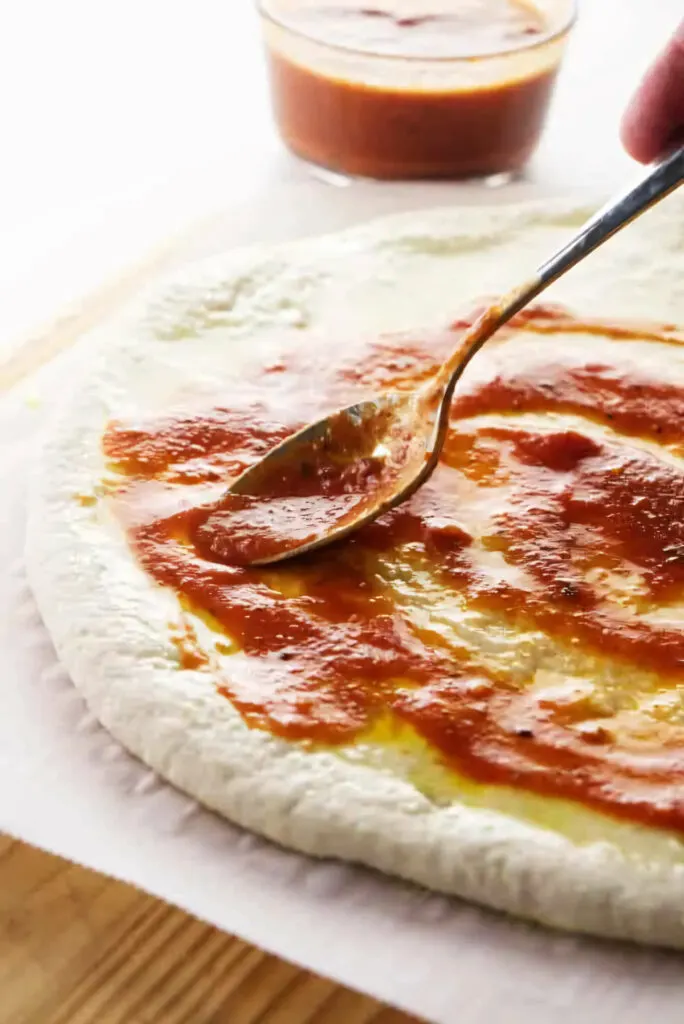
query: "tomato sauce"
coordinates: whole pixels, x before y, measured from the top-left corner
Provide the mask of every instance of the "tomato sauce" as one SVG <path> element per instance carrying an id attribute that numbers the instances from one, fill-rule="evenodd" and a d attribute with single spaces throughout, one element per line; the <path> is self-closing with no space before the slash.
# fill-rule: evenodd
<path id="1" fill-rule="evenodd" d="M 322 4 L 318 21 L 307 4 L 307 17 L 322 40 L 334 43 L 339 39 L 359 48 L 359 57 L 322 59 L 315 43 L 307 50 L 291 46 L 288 32 L 267 33 L 267 53 L 276 121 L 285 142 L 294 152 L 312 163 L 353 175 L 389 179 L 459 178 L 516 171 L 527 162 L 540 137 L 556 78 L 561 53 L 554 42 L 545 54 L 542 41 L 550 32 L 543 16 L 532 5 L 514 0 L 482 0 L 464 10 L 410 18 L 349 4 L 337 10 Z M 489 52 L 525 49 L 536 43 L 527 59 L 488 56 Z M 470 54 L 450 61 L 442 55 L 451 52 Z M 381 52 L 373 54 L 374 39 Z M 396 59 L 407 58 L 403 67 Z"/>
<path id="2" fill-rule="evenodd" d="M 644 339 L 637 327 L 577 322 L 564 310 L 541 308 L 515 318 L 514 337 L 536 336 L 549 353 L 532 363 L 513 361 L 494 376 L 467 375 L 452 410 L 451 427 L 440 465 L 432 480 L 405 504 L 340 544 L 282 566 L 260 569 L 223 564 L 206 531 L 228 481 L 302 424 L 314 350 L 303 346 L 284 369 L 265 366 L 251 381 L 239 381 L 221 407 L 133 424 L 111 423 L 104 436 L 104 452 L 121 479 L 114 503 L 139 562 L 159 584 L 175 589 L 182 601 L 240 654 L 218 670 L 218 686 L 251 726 L 291 739 L 326 745 L 350 743 L 387 716 L 411 725 L 448 766 L 474 779 L 577 800 L 617 816 L 684 831 L 684 730 L 675 719 L 644 719 L 642 732 L 623 733 L 588 681 L 586 694 L 541 692 L 505 671 L 488 668 L 471 652 L 408 620 L 381 564 L 428 574 L 473 609 L 494 613 L 513 630 L 533 629 L 576 651 L 611 659 L 624 679 L 639 671 L 653 672 L 659 697 L 675 702 L 684 682 L 684 624 L 640 614 L 640 607 L 666 607 L 684 597 L 684 469 L 663 451 L 679 452 L 684 436 L 681 388 L 625 365 L 577 358 L 554 359 L 554 336 L 573 330 L 626 341 Z M 320 383 L 333 408 L 380 387 L 410 388 L 435 369 L 456 339 L 448 334 L 380 341 L 347 363 L 329 366 Z M 472 420 L 476 414 L 508 411 L 576 414 L 611 429 L 592 433 L 546 421 L 544 428 Z M 638 576 L 638 595 L 621 604 L 618 591 L 602 591 L 600 579 L 618 579 Z M 185 643 L 182 665 L 202 667 L 194 646 Z M 671 331 L 652 328 L 651 339 L 674 343 Z M 476 504 L 478 531 L 461 514 Z M 477 557 L 484 550 L 499 559 L 494 568 Z"/>

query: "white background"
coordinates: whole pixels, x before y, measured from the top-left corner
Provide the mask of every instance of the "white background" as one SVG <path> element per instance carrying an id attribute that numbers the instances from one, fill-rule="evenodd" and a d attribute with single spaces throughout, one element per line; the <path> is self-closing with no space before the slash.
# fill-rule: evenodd
<path id="1" fill-rule="evenodd" d="M 306 173 L 282 151 L 271 125 L 254 0 L 0 0 L 0 350 L 175 230 L 210 210 L 242 203 L 267 188 L 272 199 Z M 529 177 L 558 192 L 572 187 L 611 188 L 630 172 L 617 140 L 618 116 L 638 76 L 681 13 L 681 0 L 581 0 L 581 15 L 548 131 Z M 269 225 L 255 219 L 253 240 L 268 239 Z"/>

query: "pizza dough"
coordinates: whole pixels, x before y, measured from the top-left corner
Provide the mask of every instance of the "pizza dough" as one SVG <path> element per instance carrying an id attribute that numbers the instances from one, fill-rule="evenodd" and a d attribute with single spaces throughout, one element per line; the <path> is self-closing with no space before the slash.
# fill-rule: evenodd
<path id="1" fill-rule="evenodd" d="M 27 558 L 31 584 L 60 657 L 94 713 L 116 738 L 163 776 L 235 822 L 308 854 L 354 860 L 427 886 L 559 927 L 684 947 L 684 841 L 681 835 L 612 817 L 578 803 L 537 795 L 520 788 L 477 784 L 444 769 L 428 751 L 365 741 L 327 750 L 285 740 L 248 726 L 206 671 L 180 656 L 176 633 L 184 621 L 176 594 L 161 588 L 138 566 L 106 495 L 111 473 L 102 451 L 102 434 L 111 419 L 129 421 L 215 398 L 223 381 L 248 378 L 250 366 L 281 357 L 315 334 L 334 360 L 354 338 L 414 328 L 438 328 L 479 296 L 501 292 L 549 254 L 590 212 L 575 204 L 547 203 L 522 206 L 442 210 L 385 220 L 332 237 L 269 250 L 230 254 L 192 268 L 150 293 L 102 343 L 95 363 L 56 419 L 39 458 L 30 495 Z M 586 316 L 684 322 L 684 206 L 673 196 L 554 288 L 549 297 Z M 631 342 L 630 357 L 670 382 L 684 382 L 684 347 Z M 534 637 L 507 637 L 508 655 L 518 665 L 535 656 Z M 472 372 L 486 374 L 488 354 L 483 352 Z M 684 607 L 667 609 L 675 623 L 683 620 Z M 194 623 L 202 645 L 204 624 Z"/>

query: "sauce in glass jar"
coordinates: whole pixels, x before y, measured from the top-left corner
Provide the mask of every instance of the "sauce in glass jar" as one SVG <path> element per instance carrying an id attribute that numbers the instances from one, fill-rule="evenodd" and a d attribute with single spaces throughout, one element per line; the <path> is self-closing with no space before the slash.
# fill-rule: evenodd
<path id="1" fill-rule="evenodd" d="M 516 171 L 526 163 L 539 140 L 574 11 L 572 0 L 534 4 L 525 0 L 435 0 L 428 11 L 425 3 L 400 4 L 397 0 L 383 7 L 362 7 L 355 3 L 333 3 L 316 0 L 262 0 L 262 10 L 275 116 L 282 138 L 293 152 L 314 164 L 352 175 L 389 179 L 474 177 Z"/>

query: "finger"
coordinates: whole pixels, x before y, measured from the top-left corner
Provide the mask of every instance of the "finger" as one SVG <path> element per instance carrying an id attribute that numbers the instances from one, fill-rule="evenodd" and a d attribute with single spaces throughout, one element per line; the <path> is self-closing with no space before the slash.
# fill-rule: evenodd
<path id="1" fill-rule="evenodd" d="M 666 47 L 650 68 L 625 113 L 621 128 L 621 138 L 626 149 L 634 158 L 643 163 L 647 163 L 659 156 L 684 130 L 684 20 Z"/>

